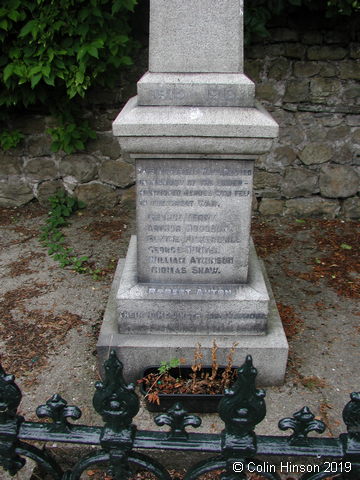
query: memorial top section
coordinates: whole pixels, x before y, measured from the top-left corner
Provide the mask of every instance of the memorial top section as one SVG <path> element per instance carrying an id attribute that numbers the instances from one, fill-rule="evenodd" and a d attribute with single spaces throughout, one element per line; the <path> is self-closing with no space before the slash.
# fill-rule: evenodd
<path id="1" fill-rule="evenodd" d="M 243 0 L 151 0 L 150 9 L 150 37 L 149 72 L 206 73 L 243 73 Z"/>

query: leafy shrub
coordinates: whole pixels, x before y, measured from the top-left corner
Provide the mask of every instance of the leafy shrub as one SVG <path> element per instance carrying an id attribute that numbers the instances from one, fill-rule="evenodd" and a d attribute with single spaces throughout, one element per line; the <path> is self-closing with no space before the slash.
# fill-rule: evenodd
<path id="1" fill-rule="evenodd" d="M 68 154 L 78 151 L 84 150 L 86 142 L 90 139 L 96 139 L 96 132 L 90 127 L 89 122 L 85 119 L 81 118 L 81 111 L 78 110 L 73 106 L 68 105 L 68 109 L 62 112 L 59 112 L 57 116 L 57 126 L 52 128 L 47 129 L 46 133 L 47 133 L 51 136 L 52 140 L 51 150 L 54 152 L 61 150 Z"/>
<path id="2" fill-rule="evenodd" d="M 254 36 L 263 37 L 267 37 L 270 35 L 267 27 L 268 22 L 274 17 L 297 7 L 311 11 L 319 11 L 323 13 L 325 17 L 329 18 L 343 15 L 350 16 L 360 12 L 360 0 L 327 0 L 326 2 L 323 0 L 245 0 L 245 40 L 249 44 Z"/>
<path id="3" fill-rule="evenodd" d="M 20 132 L 17 130 L 8 131 L 10 130 L 5 130 L 0 132 L 0 148 L 5 151 L 16 147 L 21 141 L 24 137 L 24 135 Z"/>
<path id="4" fill-rule="evenodd" d="M 83 97 L 88 88 L 95 84 L 104 84 L 113 81 L 116 70 L 121 66 L 132 64 L 129 55 L 133 43 L 129 37 L 128 15 L 135 5 L 136 0 L 5 0 L 0 8 L 0 107 L 25 106 L 39 102 L 62 103 L 64 98 Z"/>

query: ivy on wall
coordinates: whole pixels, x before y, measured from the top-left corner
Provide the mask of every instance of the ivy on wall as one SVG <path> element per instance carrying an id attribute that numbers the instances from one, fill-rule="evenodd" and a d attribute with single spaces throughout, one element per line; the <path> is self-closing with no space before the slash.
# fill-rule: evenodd
<path id="1" fill-rule="evenodd" d="M 55 101 L 65 96 L 71 99 L 77 96 L 83 97 L 90 86 L 98 83 L 103 84 L 114 79 L 114 72 L 121 66 L 131 64 L 130 54 L 132 43 L 129 36 L 128 15 L 135 5 L 135 0 L 4 0 L 0 12 L 0 107 L 4 106 L 8 107 L 22 105 L 26 106 L 38 102 Z"/>
<path id="2" fill-rule="evenodd" d="M 83 149 L 86 141 L 96 135 L 82 118 L 77 103 L 86 93 L 89 88 L 96 85 L 112 86 L 118 74 L 119 68 L 133 63 L 130 56 L 135 43 L 130 36 L 129 15 L 138 0 L 1 0 L 0 5 L 0 109 L 2 109 L 1 148 L 6 149 L 17 145 L 22 136 L 6 130 L 7 118 L 5 112 L 15 108 L 44 104 L 57 119 L 58 125 L 48 131 L 53 141 L 52 147 L 54 151 L 61 149 L 68 153 Z"/>

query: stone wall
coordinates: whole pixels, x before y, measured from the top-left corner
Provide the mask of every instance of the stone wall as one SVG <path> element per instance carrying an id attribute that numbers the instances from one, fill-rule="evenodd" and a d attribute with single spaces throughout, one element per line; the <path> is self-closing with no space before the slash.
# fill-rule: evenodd
<path id="1" fill-rule="evenodd" d="M 96 111 L 95 106 L 93 110 L 92 123 L 97 131 L 97 139 L 89 142 L 86 151 L 68 155 L 63 152 L 51 153 L 51 139 L 45 132 L 53 119 L 39 115 L 30 115 L 17 119 L 15 123 L 17 127 L 26 134 L 26 138 L 17 149 L 6 152 L 0 152 L 0 206 L 18 206 L 37 198 L 41 204 L 46 205 L 48 197 L 60 189 L 65 189 L 86 203 L 89 208 L 110 208 L 118 204 L 122 196 L 135 182 L 133 165 L 122 158 L 119 145 L 111 133 L 111 124 L 118 111 L 110 110 Z"/>
<path id="2" fill-rule="evenodd" d="M 360 218 L 359 180 L 360 172 L 360 43 L 358 38 L 351 37 L 351 31 L 344 26 L 336 30 L 309 26 L 308 21 L 306 28 L 289 28 L 275 25 L 271 30 L 271 41 L 256 43 L 246 49 L 245 71 L 257 84 L 257 97 L 273 115 L 280 125 L 280 136 L 270 154 L 259 159 L 256 171 L 254 208 L 262 214 L 293 215 L 297 216 L 318 215 L 331 217 Z M 91 94 L 88 107 L 88 116 L 99 137 L 90 142 L 85 152 L 70 155 L 50 152 L 50 137 L 44 132 L 54 122 L 50 117 L 29 114 L 15 118 L 12 126 L 25 134 L 26 138 L 17 149 L 7 152 L 0 152 L 0 206 L 19 206 L 36 198 L 45 205 L 47 198 L 59 188 L 65 188 L 93 208 L 111 207 L 133 195 L 134 170 L 130 160 L 122 156 L 118 145 L 111 133 L 111 123 L 126 100 L 136 92 L 136 81 L 146 69 L 147 59 L 144 53 L 130 73 L 122 73 L 121 87 L 114 92 L 96 91 Z"/>
<path id="3" fill-rule="evenodd" d="M 273 115 L 280 125 L 280 136 L 270 155 L 259 158 L 255 182 L 257 203 L 256 207 L 262 214 L 323 215 L 330 217 L 341 216 L 352 218 L 360 218 L 359 178 L 360 180 L 360 43 L 351 40 L 350 31 L 318 29 L 302 31 L 281 27 L 271 29 L 271 44 L 258 43 L 248 48 L 246 52 L 246 72 L 257 84 L 257 97 Z"/>

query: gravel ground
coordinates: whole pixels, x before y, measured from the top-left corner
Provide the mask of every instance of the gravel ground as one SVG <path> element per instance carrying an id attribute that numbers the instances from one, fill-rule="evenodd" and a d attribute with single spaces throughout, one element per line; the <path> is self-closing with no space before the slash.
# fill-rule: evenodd
<path id="1" fill-rule="evenodd" d="M 135 217 L 133 203 L 129 201 L 113 210 L 95 212 L 84 209 L 72 215 L 69 226 L 63 229 L 68 245 L 73 247 L 76 254 L 89 256 L 92 264 L 101 271 L 99 280 L 62 268 L 49 255 L 38 239 L 40 229 L 46 219 L 47 212 L 34 202 L 20 209 L 0 209 L 0 269 L 1 273 L 0 292 L 0 360 L 6 371 L 15 375 L 24 395 L 19 412 L 29 420 L 35 420 L 35 408 L 46 401 L 53 393 L 59 393 L 71 404 L 80 406 L 83 413 L 81 424 L 101 424 L 101 420 L 93 411 L 91 403 L 95 380 L 98 380 L 95 346 L 113 275 L 118 258 L 125 256 L 130 235 L 135 233 Z M 264 259 L 289 340 L 290 352 L 287 376 L 284 386 L 267 388 L 267 417 L 257 428 L 258 434 L 278 434 L 277 423 L 280 418 L 291 415 L 305 405 L 309 406 L 315 415 L 327 424 L 327 435 L 336 436 L 345 429 L 340 415 L 351 391 L 360 391 L 359 364 L 360 327 L 358 301 L 360 295 L 358 223 L 335 220 L 262 217 L 253 219 L 253 234 L 259 255 Z M 204 421 L 200 431 L 220 431 L 223 427 L 214 415 L 204 415 Z M 135 422 L 139 428 L 152 428 L 152 415 L 142 408 Z M 184 467 L 192 461 L 184 460 Z M 28 478 L 23 474 L 17 478 Z"/>

